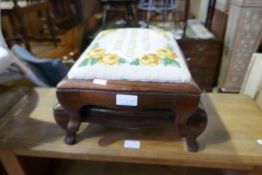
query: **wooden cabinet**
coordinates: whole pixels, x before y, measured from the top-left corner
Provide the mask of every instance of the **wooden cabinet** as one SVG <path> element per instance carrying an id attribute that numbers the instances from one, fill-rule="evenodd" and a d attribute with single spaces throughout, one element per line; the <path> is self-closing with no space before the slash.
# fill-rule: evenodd
<path id="1" fill-rule="evenodd" d="M 217 82 L 218 74 L 220 66 L 221 55 L 222 47 L 222 41 L 220 41 L 216 39 L 210 39 L 206 40 L 200 39 L 194 39 L 186 38 L 178 41 L 179 44 L 184 54 L 191 73 L 194 79 L 201 88 L 206 91 L 211 91 L 214 86 L 216 86 Z"/>

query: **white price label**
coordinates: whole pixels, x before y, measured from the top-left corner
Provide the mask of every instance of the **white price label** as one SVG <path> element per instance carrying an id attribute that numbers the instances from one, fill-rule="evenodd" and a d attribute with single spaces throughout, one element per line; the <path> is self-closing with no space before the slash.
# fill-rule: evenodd
<path id="1" fill-rule="evenodd" d="M 94 84 L 105 85 L 107 84 L 107 80 L 99 79 L 94 79 L 93 82 Z"/>
<path id="2" fill-rule="evenodd" d="M 125 140 L 124 143 L 124 148 L 126 148 L 139 149 L 141 144 L 141 142 L 136 140 Z"/>
<path id="3" fill-rule="evenodd" d="M 116 103 L 117 105 L 128 106 L 137 106 L 138 100 L 138 96 L 134 95 L 127 95 L 117 94 L 116 97 Z"/>
<path id="4" fill-rule="evenodd" d="M 262 145 L 262 139 L 258 139 L 257 142 L 257 144 Z"/>

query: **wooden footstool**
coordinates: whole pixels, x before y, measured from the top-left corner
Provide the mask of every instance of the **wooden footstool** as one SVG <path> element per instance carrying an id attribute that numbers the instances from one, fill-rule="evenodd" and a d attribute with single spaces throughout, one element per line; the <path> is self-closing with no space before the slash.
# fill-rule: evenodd
<path id="1" fill-rule="evenodd" d="M 162 31 L 145 29 L 115 29 L 117 30 L 104 31 L 99 34 L 75 64 L 68 74 L 67 78 L 60 82 L 57 88 L 57 96 L 59 103 L 54 109 L 54 115 L 57 122 L 67 132 L 64 143 L 71 144 L 75 143 L 75 137 L 80 125 L 82 121 L 114 127 L 131 128 L 160 127 L 174 126 L 179 135 L 186 138 L 189 151 L 198 151 L 198 146 L 196 139 L 205 129 L 207 122 L 207 117 L 205 111 L 199 107 L 199 104 L 201 91 L 192 79 L 183 58 L 183 55 L 170 34 Z"/>

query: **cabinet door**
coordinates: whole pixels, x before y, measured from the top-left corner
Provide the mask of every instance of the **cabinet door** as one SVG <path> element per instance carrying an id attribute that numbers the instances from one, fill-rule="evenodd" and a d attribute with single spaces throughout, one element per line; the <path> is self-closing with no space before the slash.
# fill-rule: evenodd
<path id="1" fill-rule="evenodd" d="M 216 85 L 217 79 L 217 75 L 213 68 L 201 67 L 190 67 L 190 71 L 193 78 L 200 87 L 202 89 L 207 91 L 211 91 L 214 86 Z"/>

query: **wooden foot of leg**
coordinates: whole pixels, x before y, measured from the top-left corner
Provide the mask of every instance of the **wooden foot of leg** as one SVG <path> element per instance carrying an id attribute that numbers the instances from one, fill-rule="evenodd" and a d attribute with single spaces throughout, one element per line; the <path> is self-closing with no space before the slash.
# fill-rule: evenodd
<path id="1" fill-rule="evenodd" d="M 56 122 L 60 127 L 66 131 L 67 131 L 67 128 L 70 117 L 69 119 L 69 115 L 60 104 L 56 104 L 58 105 L 55 105 L 54 110 L 53 108 L 54 117 L 56 121 Z"/>
<path id="2" fill-rule="evenodd" d="M 64 139 L 64 142 L 69 145 L 71 145 L 75 143 L 76 141 L 76 133 L 67 133 Z"/>
<path id="3" fill-rule="evenodd" d="M 198 142 L 197 144 L 196 138 L 187 137 L 186 140 L 187 145 L 188 149 L 188 151 L 193 152 L 197 152 L 199 149 Z"/>
<path id="4" fill-rule="evenodd" d="M 26 175 L 27 173 L 24 169 L 21 163 L 18 159 L 18 158 L 12 150 L 1 150 L 0 153 L 0 159 L 2 164 L 9 175 Z"/>
<path id="5" fill-rule="evenodd" d="M 201 108 L 198 108 L 194 114 L 191 117 L 187 123 L 187 127 L 185 132 L 186 134 L 186 141 L 188 149 L 188 151 L 193 152 L 195 152 L 199 150 L 199 146 L 196 139 L 205 129 L 207 124 L 207 115 L 205 111 Z"/>
<path id="6" fill-rule="evenodd" d="M 76 134 L 78 130 L 81 123 L 80 119 L 79 117 L 75 115 L 76 116 L 71 116 L 71 118 L 68 123 L 67 128 L 67 133 L 64 140 L 66 144 L 72 145 L 72 144 L 76 143 Z"/>
<path id="7" fill-rule="evenodd" d="M 75 143 L 76 143 L 76 134 L 78 130 L 81 123 L 81 120 L 80 115 L 79 117 L 77 113 L 69 113 L 66 111 L 64 109 L 60 104 L 57 104 L 54 108 L 54 116 L 56 121 L 58 125 L 66 131 L 66 135 L 64 139 L 64 142 L 67 144 L 71 145 Z"/>

